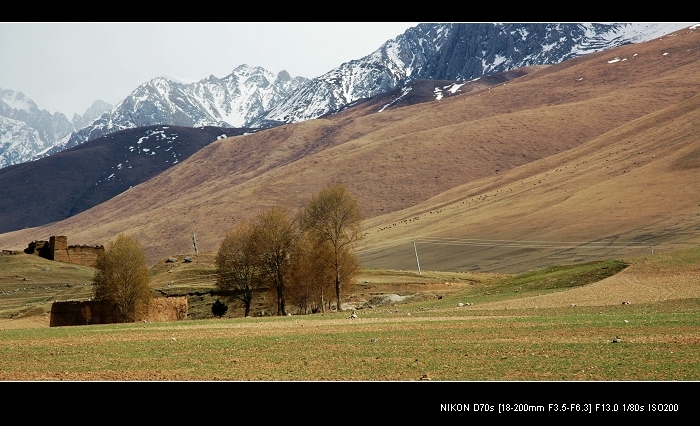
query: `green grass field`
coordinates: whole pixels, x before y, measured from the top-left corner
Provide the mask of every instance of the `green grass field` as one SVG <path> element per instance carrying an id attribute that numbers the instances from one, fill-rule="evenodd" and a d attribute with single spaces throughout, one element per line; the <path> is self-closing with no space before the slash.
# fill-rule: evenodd
<path id="1" fill-rule="evenodd" d="M 529 297 L 536 293 L 568 291 L 572 285 L 583 286 L 627 267 L 627 262 L 612 261 L 543 269 L 514 276 L 465 276 L 443 273 L 415 273 L 364 270 L 358 282 L 374 291 L 385 285 L 415 291 L 416 286 L 448 282 L 457 288 L 437 294 L 429 290 L 404 302 L 357 310 L 358 319 L 350 319 L 347 311 L 302 316 L 204 319 L 165 323 L 143 323 L 66 327 L 0 328 L 0 380 L 180 380 L 291 381 L 411 381 L 424 379 L 446 381 L 700 381 L 700 298 L 690 298 L 638 304 L 539 308 L 501 308 L 489 302 Z M 645 273 L 663 270 L 665 274 L 699 269 L 700 250 L 691 250 L 672 256 L 634 260 Z"/>
<path id="2" fill-rule="evenodd" d="M 469 315 L 446 307 L 446 316 L 422 312 L 420 307 L 410 304 L 386 312 L 361 313 L 357 320 L 346 319 L 343 313 L 322 316 L 188 321 L 175 323 L 110 325 L 12 330 L 0 332 L 1 380 L 414 380 L 427 377 L 433 380 L 700 380 L 700 302 L 694 300 L 641 306 L 617 306 L 604 309 L 554 309 Z"/>

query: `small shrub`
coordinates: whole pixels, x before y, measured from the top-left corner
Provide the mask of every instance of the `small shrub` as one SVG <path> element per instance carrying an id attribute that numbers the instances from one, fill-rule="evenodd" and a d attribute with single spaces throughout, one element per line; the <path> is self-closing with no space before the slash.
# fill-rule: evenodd
<path id="1" fill-rule="evenodd" d="M 217 298 L 217 300 L 213 303 L 212 308 L 212 313 L 216 316 L 220 318 L 224 315 L 225 315 L 228 309 L 228 305 L 222 302 Z"/>

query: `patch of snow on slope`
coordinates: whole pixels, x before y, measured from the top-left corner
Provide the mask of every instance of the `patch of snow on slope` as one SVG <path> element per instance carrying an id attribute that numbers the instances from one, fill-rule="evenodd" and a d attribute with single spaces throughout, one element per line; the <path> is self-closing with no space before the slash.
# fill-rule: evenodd
<path id="1" fill-rule="evenodd" d="M 596 52 L 607 48 L 611 42 L 622 39 L 627 40 L 633 43 L 641 43 L 688 27 L 694 23 L 671 22 L 669 23 L 635 23 L 621 24 L 604 33 L 598 32 L 593 25 L 584 25 L 585 41 L 581 43 L 579 49 L 573 48 L 571 52 L 575 54 Z"/>
<path id="2" fill-rule="evenodd" d="M 501 55 L 496 55 L 493 62 L 493 67 L 496 67 L 503 63 L 507 61 L 507 59 L 505 56 Z"/>
<path id="3" fill-rule="evenodd" d="M 406 64 L 400 59 L 399 54 L 400 48 L 395 40 L 390 40 L 386 45 L 385 51 L 388 58 L 393 64 L 404 65 Z M 411 70 L 407 70 L 407 75 L 410 75 Z"/>
<path id="4" fill-rule="evenodd" d="M 14 109 L 21 110 L 29 111 L 32 105 L 30 104 L 28 99 L 20 92 L 11 96 L 8 92 L 1 100 L 6 103 L 9 107 Z"/>
<path id="5" fill-rule="evenodd" d="M 542 45 L 542 50 L 543 52 L 547 52 L 551 50 L 559 44 L 557 42 L 553 42 L 553 43 Z"/>
<path id="6" fill-rule="evenodd" d="M 623 35 L 630 38 L 634 44 L 635 43 L 649 40 L 666 35 L 673 32 L 689 27 L 696 23 L 670 22 L 665 23 L 634 23 L 624 26 L 621 31 Z"/>
<path id="7" fill-rule="evenodd" d="M 388 107 L 396 103 L 408 94 L 412 89 L 412 87 L 404 87 L 401 92 L 402 92 L 396 99 L 385 105 L 377 112 L 381 112 Z"/>
<path id="8" fill-rule="evenodd" d="M 466 83 L 454 83 L 454 84 L 446 86 L 443 89 L 447 90 L 452 94 L 456 93 L 459 89 L 459 88 L 465 84 Z"/>

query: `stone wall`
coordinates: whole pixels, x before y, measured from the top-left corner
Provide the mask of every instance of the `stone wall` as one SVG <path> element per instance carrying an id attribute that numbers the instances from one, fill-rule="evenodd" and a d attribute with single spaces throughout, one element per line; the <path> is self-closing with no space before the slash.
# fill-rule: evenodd
<path id="1" fill-rule="evenodd" d="M 50 260 L 59 261 L 67 263 L 71 263 L 67 253 L 68 245 L 66 236 L 51 236 L 49 239 L 50 256 Z"/>
<path id="2" fill-rule="evenodd" d="M 94 266 L 100 253 L 104 253 L 104 246 L 74 245 L 68 246 L 66 236 L 51 236 L 49 241 L 42 240 L 38 240 L 30 242 L 24 252 L 28 254 L 34 254 L 47 259 L 57 261 L 87 266 Z"/>
<path id="3" fill-rule="evenodd" d="M 73 246 L 68 246 L 66 250 L 67 262 L 69 263 L 87 266 L 95 266 L 97 258 L 100 253 L 104 253 L 104 246 L 79 246 L 75 245 Z"/>
<path id="4" fill-rule="evenodd" d="M 188 306 L 188 300 L 187 296 L 179 296 L 177 297 L 165 297 L 153 298 L 150 303 L 148 317 L 145 319 L 149 322 L 164 322 L 185 320 L 187 318 Z"/>
<path id="5" fill-rule="evenodd" d="M 110 314 L 110 310 L 108 306 L 105 302 L 95 301 L 68 301 L 64 302 L 54 302 L 51 309 L 50 322 L 50 327 L 98 324 L 108 324 L 117 322 L 115 318 Z M 188 304 L 186 296 L 177 296 L 179 297 L 153 298 L 149 306 L 149 311 L 145 320 L 148 322 L 162 322 L 183 320 L 187 318 Z"/>
<path id="6" fill-rule="evenodd" d="M 50 250 L 49 242 L 44 240 L 37 240 L 29 243 L 27 248 L 23 251 L 26 252 L 24 253 L 37 255 L 44 258 L 49 259 L 52 257 Z"/>

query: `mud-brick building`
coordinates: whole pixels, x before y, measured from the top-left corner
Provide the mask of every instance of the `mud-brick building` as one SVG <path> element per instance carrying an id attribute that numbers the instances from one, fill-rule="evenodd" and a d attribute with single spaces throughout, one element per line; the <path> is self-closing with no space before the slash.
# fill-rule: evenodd
<path id="1" fill-rule="evenodd" d="M 68 245 L 67 236 L 51 236 L 48 241 L 44 240 L 37 240 L 30 242 L 24 252 L 28 254 L 34 254 L 46 259 L 86 266 L 94 266 L 97 258 L 100 253 L 104 253 L 104 246 L 98 245 L 93 246 L 85 245 Z"/>

